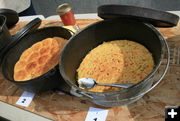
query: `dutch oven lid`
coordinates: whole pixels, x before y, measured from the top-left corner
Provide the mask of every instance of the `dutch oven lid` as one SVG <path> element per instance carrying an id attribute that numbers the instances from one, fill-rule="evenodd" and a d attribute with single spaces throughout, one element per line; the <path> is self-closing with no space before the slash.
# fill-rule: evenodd
<path id="1" fill-rule="evenodd" d="M 6 16 L 7 19 L 6 22 L 7 27 L 9 28 L 16 24 L 19 20 L 19 17 L 17 12 L 13 10 L 9 9 L 0 9 L 0 14 Z"/>
<path id="2" fill-rule="evenodd" d="M 141 21 L 148 23 L 152 23 L 151 24 L 157 27 L 172 27 L 177 25 L 178 24 L 179 16 L 178 16 L 174 14 L 162 11 L 146 8 L 134 6 L 120 5 L 103 5 L 98 7 L 98 16 L 104 19 L 124 18 L 126 18 L 133 19 Z"/>
<path id="3" fill-rule="evenodd" d="M 36 18 L 33 20 L 24 27 L 21 29 L 14 35 L 12 37 L 8 44 L 4 47 L 0 53 L 0 59 L 1 61 L 3 57 L 7 51 L 11 48 L 18 42 L 19 42 L 19 39 L 20 41 L 22 37 L 23 37 L 30 32 L 31 32 L 37 29 L 41 23 L 41 19 L 40 18 Z"/>

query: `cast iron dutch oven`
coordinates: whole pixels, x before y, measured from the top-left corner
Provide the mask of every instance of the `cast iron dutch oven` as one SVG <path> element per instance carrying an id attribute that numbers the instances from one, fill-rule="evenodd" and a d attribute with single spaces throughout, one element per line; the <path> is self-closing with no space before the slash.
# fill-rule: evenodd
<path id="1" fill-rule="evenodd" d="M 11 36 L 8 30 L 8 28 L 12 27 L 13 26 L 17 23 L 19 19 L 18 14 L 17 12 L 9 9 L 0 9 L 0 53 L 3 49 L 11 39 Z"/>
<path id="2" fill-rule="evenodd" d="M 19 59 L 21 55 L 24 51 L 35 43 L 40 41 L 46 38 L 56 36 L 61 37 L 65 39 L 69 39 L 72 36 L 69 30 L 65 29 L 65 28 L 53 26 L 51 27 L 47 27 L 40 29 L 36 30 L 39 26 L 41 22 L 42 21 L 38 18 L 37 18 L 32 21 L 14 35 L 11 37 L 7 28 L 4 23 L 6 22 L 6 17 L 2 16 L 2 19 L 0 15 L 0 22 L 2 23 L 3 27 L 3 32 L 1 36 L 1 40 L 9 41 L 8 42 L 5 46 L 0 53 L 0 57 L 1 61 L 2 61 L 1 66 L 2 73 L 5 78 L 6 79 L 27 91 L 36 92 L 43 92 L 52 89 L 60 87 L 65 83 L 59 73 L 59 70 L 58 65 L 53 68 L 43 75 L 31 80 L 24 81 L 18 82 L 19 81 L 14 81 L 13 77 L 14 71 L 14 66 Z"/>
<path id="3" fill-rule="evenodd" d="M 49 37 L 53 37 L 56 36 L 61 37 L 65 39 L 69 39 L 71 37 L 71 33 L 68 30 L 61 27 L 44 27 L 46 28 L 39 29 L 32 32 L 26 35 L 22 38 L 20 39 L 18 43 L 11 48 L 5 55 L 2 62 L 2 72 L 5 78 L 20 87 L 27 91 L 38 92 L 42 92 L 55 88 L 61 87 L 64 83 L 64 82 L 60 74 L 59 75 L 59 70 L 58 65 L 53 68 L 49 71 L 41 76 L 38 77 L 34 79 L 25 81 L 17 82 L 19 81 L 14 81 L 13 77 L 14 71 L 14 66 L 16 62 L 17 62 L 21 55 L 25 50 L 33 45 L 33 44 L 42 40 Z"/>
<path id="4" fill-rule="evenodd" d="M 1 52 L 4 46 L 5 48 L 5 46 L 9 41 L 11 38 L 11 36 L 6 25 L 6 17 L 2 15 L 0 15 L 0 50 Z"/>
<path id="5" fill-rule="evenodd" d="M 106 20 L 94 23 L 85 28 L 70 39 L 62 51 L 59 64 L 60 72 L 62 76 L 67 83 L 71 88 L 70 93 L 78 97 L 85 97 L 94 103 L 104 106 L 109 107 L 118 106 L 132 103 L 142 97 L 146 93 L 155 87 L 161 80 L 164 76 L 167 70 L 169 63 L 169 51 L 167 43 L 163 36 L 162 37 L 161 33 L 151 24 L 156 23 L 153 25 L 167 27 L 176 25 L 179 18 L 175 15 L 168 13 L 160 11 L 143 8 L 136 7 L 132 6 L 114 5 L 106 5 L 98 7 L 98 15 Z M 77 75 L 76 71 L 80 64 L 82 60 L 90 50 L 101 44 L 105 41 L 120 40 L 124 39 L 134 41 L 139 43 L 143 45 L 152 53 L 155 64 L 155 66 L 152 72 L 145 79 L 129 88 L 114 92 L 92 92 L 83 90 L 78 87 L 76 82 L 77 80 Z M 155 75 L 157 74 L 157 70 L 161 67 L 161 63 L 165 53 L 168 55 L 167 60 L 166 67 L 163 73 L 156 83 L 153 84 Z"/>

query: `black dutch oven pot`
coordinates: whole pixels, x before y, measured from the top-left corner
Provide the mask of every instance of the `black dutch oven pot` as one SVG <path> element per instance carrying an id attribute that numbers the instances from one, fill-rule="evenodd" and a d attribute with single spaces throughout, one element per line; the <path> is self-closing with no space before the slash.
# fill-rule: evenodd
<path id="1" fill-rule="evenodd" d="M 11 39 L 11 36 L 8 30 L 8 28 L 12 27 L 13 26 L 17 23 L 19 19 L 18 14 L 17 12 L 9 9 L 0 9 L 0 53 L 3 49 Z"/>
<path id="2" fill-rule="evenodd" d="M 4 16 L 0 16 L 0 21 L 2 26 L 2 30 L 0 38 L 0 41 L 6 41 L 6 45 L 5 43 L 0 53 L 0 60 L 2 61 L 1 66 L 2 73 L 5 78 L 6 79 L 27 91 L 36 92 L 43 92 L 52 89 L 61 87 L 65 83 L 59 73 L 59 70 L 58 65 L 56 66 L 46 73 L 34 79 L 25 81 L 17 82 L 19 81 L 14 81 L 13 77 L 14 71 L 14 66 L 23 52 L 25 50 L 31 46 L 35 43 L 49 37 L 53 37 L 56 36 L 61 37 L 65 39 L 69 39 L 72 36 L 70 31 L 64 28 L 60 27 L 53 26 L 51 27 L 47 27 L 40 29 L 36 30 L 39 26 L 41 22 L 42 21 L 38 18 L 35 19 L 28 24 L 14 35 L 13 34 L 12 38 L 5 24 L 6 22 L 6 17 Z"/>
<path id="3" fill-rule="evenodd" d="M 71 37 L 71 33 L 68 30 L 61 27 L 44 27 L 46 28 L 39 29 L 32 32 L 26 35 L 20 39 L 18 43 L 11 48 L 5 55 L 2 62 L 2 72 L 4 77 L 8 80 L 12 82 L 23 89 L 27 91 L 37 92 L 43 92 L 51 89 L 58 88 L 59 88 L 64 85 L 65 82 L 63 80 L 60 74 L 59 75 L 59 70 L 58 65 L 53 68 L 43 75 L 33 79 L 25 81 L 14 81 L 13 77 L 14 71 L 14 66 L 19 59 L 21 55 L 26 49 L 30 47 L 34 44 L 46 38 L 52 37 L 56 36 L 61 37 L 65 39 L 69 39 Z"/>
<path id="4" fill-rule="evenodd" d="M 70 93 L 78 97 L 84 97 L 96 104 L 108 107 L 118 106 L 122 105 L 129 104 L 137 100 L 156 86 L 162 79 L 167 71 L 169 63 L 169 59 L 170 55 L 168 46 L 166 41 L 161 34 L 153 25 L 157 26 L 166 27 L 175 26 L 177 23 L 179 18 L 175 15 L 160 11 L 130 6 L 116 5 L 106 5 L 98 7 L 98 15 L 107 20 L 100 21 L 90 25 L 78 33 L 70 39 L 62 51 L 59 64 L 60 72 L 62 76 L 67 83 L 71 88 Z M 78 87 L 76 81 L 77 72 L 76 71 L 80 64 L 82 60 L 90 50 L 94 48 L 105 41 L 120 40 L 125 39 L 137 42 L 145 46 L 152 54 L 155 62 L 155 66 L 152 72 L 145 79 L 129 88 L 114 92 L 92 92 L 83 90 Z M 161 75 L 158 80 L 153 84 L 155 75 L 156 77 L 157 71 L 161 66 L 161 63 L 165 53 L 167 53 L 167 60 L 166 67 Z"/>
<path id="5" fill-rule="evenodd" d="M 0 15 L 0 51 L 2 51 L 2 48 L 5 47 L 5 46 L 9 41 L 11 38 L 11 36 L 6 25 L 6 17 L 2 15 Z"/>

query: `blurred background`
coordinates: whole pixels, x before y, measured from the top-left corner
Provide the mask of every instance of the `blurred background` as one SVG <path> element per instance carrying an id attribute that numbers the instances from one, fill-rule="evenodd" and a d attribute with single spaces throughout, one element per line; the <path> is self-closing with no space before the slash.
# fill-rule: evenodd
<path id="1" fill-rule="evenodd" d="M 66 2 L 71 4 L 73 8 L 74 13 L 78 14 L 85 13 L 96 13 L 97 9 L 97 8 L 99 5 L 108 4 L 115 4 L 132 5 L 139 6 L 149 8 L 166 11 L 180 11 L 180 0 L 32 0 L 32 3 L 34 7 L 36 14 L 42 15 L 45 17 L 51 16 L 52 15 L 56 15 L 56 10 L 57 6 L 61 4 Z"/>

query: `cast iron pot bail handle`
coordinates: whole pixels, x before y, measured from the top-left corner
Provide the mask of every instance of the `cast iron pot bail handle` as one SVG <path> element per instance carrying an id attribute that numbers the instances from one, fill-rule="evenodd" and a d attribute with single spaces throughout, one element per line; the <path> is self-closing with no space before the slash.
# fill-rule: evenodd
<path id="1" fill-rule="evenodd" d="M 4 18 L 4 21 L 0 27 L 0 34 L 2 32 L 3 28 L 3 26 L 7 23 L 5 23 L 7 19 L 5 16 L 0 14 L 0 16 Z"/>
<path id="2" fill-rule="evenodd" d="M 70 92 L 71 94 L 77 97 L 84 97 L 88 99 L 93 99 L 93 97 L 92 96 L 85 93 L 79 90 L 72 86 Z"/>
<path id="3" fill-rule="evenodd" d="M 69 29 L 64 28 L 67 30 L 73 35 L 77 34 L 76 33 Z"/>

